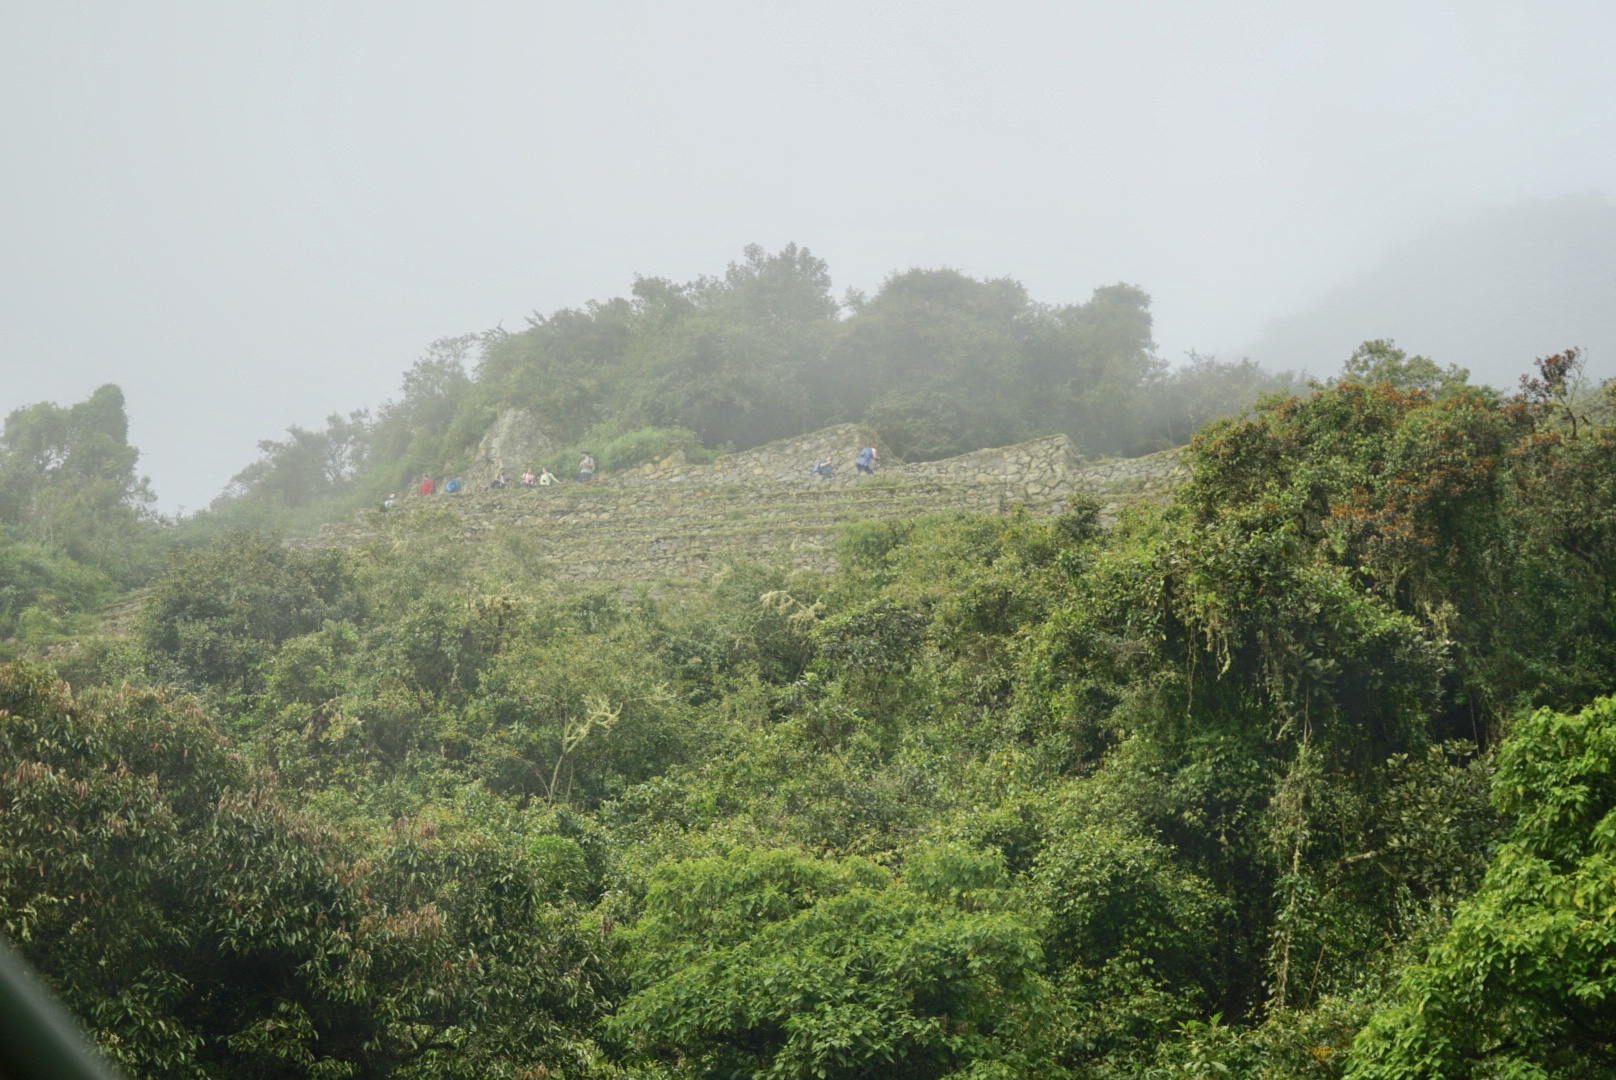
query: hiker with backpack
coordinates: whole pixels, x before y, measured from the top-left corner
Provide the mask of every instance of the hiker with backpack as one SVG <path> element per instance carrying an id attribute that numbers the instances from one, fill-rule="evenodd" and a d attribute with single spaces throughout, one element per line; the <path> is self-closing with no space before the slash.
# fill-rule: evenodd
<path id="1" fill-rule="evenodd" d="M 826 479 L 832 478 L 833 472 L 833 455 L 828 455 L 816 464 L 810 471 L 812 475 L 816 475 Z"/>
<path id="2" fill-rule="evenodd" d="M 435 490 L 435 484 L 429 473 L 425 475 L 418 489 L 420 496 L 430 496 L 434 494 Z"/>
<path id="3" fill-rule="evenodd" d="M 873 475 L 873 467 L 879 457 L 876 447 L 870 444 L 861 449 L 855 461 L 856 468 L 859 473 L 865 475 Z"/>
<path id="4" fill-rule="evenodd" d="M 579 473 L 578 478 L 580 482 L 589 482 L 592 478 L 596 468 L 596 462 L 592 455 L 586 452 L 582 456 L 579 466 Z"/>

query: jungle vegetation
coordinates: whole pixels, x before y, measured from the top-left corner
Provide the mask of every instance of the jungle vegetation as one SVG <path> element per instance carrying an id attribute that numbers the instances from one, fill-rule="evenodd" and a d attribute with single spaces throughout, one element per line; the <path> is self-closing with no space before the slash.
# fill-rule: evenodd
<path id="1" fill-rule="evenodd" d="M 376 515 L 380 536 L 352 549 L 291 545 L 265 530 L 221 527 L 161 550 L 111 389 L 78 407 L 15 413 L 5 432 L 6 549 L 97 574 L 79 604 L 149 581 L 126 631 L 80 634 L 0 667 L 0 926 L 132 1077 L 1074 1077 L 1602 1077 L 1616 1071 L 1616 831 L 1616 435 L 1603 397 L 1580 392 L 1575 350 L 1542 359 L 1513 394 L 1471 385 L 1464 372 L 1370 341 L 1330 381 L 1272 395 L 1194 435 L 1191 479 L 1170 506 L 1140 506 L 1109 526 L 1079 499 L 1060 517 L 949 515 L 849 527 L 829 576 L 736 559 L 699 584 L 571 585 L 554 580 L 515 529 L 463 544 L 451 511 Z M 495 382 L 491 347 L 446 425 Z M 79 496 L 102 500 L 51 519 L 45 512 Z"/>

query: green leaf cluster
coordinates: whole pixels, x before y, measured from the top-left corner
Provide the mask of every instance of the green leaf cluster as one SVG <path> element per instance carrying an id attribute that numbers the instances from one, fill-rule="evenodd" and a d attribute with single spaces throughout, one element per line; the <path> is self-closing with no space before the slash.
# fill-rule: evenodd
<path id="1" fill-rule="evenodd" d="M 1357 1041 L 1351 1077 L 1374 1078 L 1479 1075 L 1528 1078 L 1602 1076 L 1616 1068 L 1616 1022 L 1612 1022 L 1616 964 L 1616 699 L 1604 698 L 1570 716 L 1543 708 L 1522 721 L 1500 753 L 1493 795 L 1499 810 L 1514 821 L 1509 837 L 1500 845 L 1477 892 L 1458 906 L 1448 931 L 1426 959 L 1404 973 L 1391 1003 L 1375 1014 Z"/>

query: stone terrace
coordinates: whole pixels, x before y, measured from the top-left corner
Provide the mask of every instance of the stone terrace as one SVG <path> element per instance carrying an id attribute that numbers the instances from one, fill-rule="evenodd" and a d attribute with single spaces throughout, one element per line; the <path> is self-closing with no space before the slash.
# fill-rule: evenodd
<path id="1" fill-rule="evenodd" d="M 1166 501 L 1189 473 L 1176 450 L 1140 458 L 1084 461 L 1064 434 L 933 462 L 882 465 L 873 477 L 857 475 L 852 465 L 864 430 L 848 424 L 721 457 L 711 465 L 689 465 L 679 456 L 581 484 L 407 498 L 392 514 L 409 514 L 430 507 L 459 513 L 468 542 L 503 529 L 520 529 L 563 580 L 695 579 L 728 554 L 767 558 L 785 551 L 798 569 L 832 570 L 836 536 L 844 525 L 866 520 L 898 520 L 944 511 L 1006 512 L 1018 506 L 1037 516 L 1061 513 L 1071 495 L 1080 491 L 1098 500 L 1109 519 L 1126 503 L 1142 500 Z M 380 533 L 382 511 L 374 510 L 323 530 L 315 544 L 360 542 Z M 813 462 L 834 454 L 837 472 L 829 480 L 809 474 Z"/>

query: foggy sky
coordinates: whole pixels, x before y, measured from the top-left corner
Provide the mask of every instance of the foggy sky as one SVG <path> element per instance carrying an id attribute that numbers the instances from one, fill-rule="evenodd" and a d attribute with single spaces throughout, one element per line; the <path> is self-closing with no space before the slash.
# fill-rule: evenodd
<path id="1" fill-rule="evenodd" d="M 933 3 L 667 4 L 420 3 L 131 4 L 12 0 L 0 14 L 0 411 L 46 397 L 67 403 L 112 380 L 126 389 L 135 440 L 166 508 L 204 505 L 255 453 L 255 441 L 391 395 L 401 372 L 430 341 L 625 292 L 636 273 L 682 279 L 720 271 L 748 243 L 802 243 L 829 261 L 837 285 L 874 289 L 891 270 L 947 264 L 976 275 L 1015 275 L 1042 301 L 1085 300 L 1094 286 L 1128 280 L 1153 294 L 1162 353 L 1236 352 L 1423 230 L 1521 200 L 1616 191 L 1616 6 L 1608 3 Z"/>
<path id="2" fill-rule="evenodd" d="M 1275 321 L 1244 353 L 1272 368 L 1298 367 L 1322 375 L 1339 369 L 1342 359 L 1368 338 L 1391 337 L 1408 352 L 1444 358 L 1469 369 L 1473 380 L 1513 389 L 1534 358 L 1574 347 L 1584 350 L 1589 374 L 1596 378 L 1616 376 L 1616 206 L 1602 196 L 1563 196 L 1556 199 L 1524 201 L 1432 227 L 1393 248 L 1360 276 L 1344 282 L 1301 312 Z"/>

